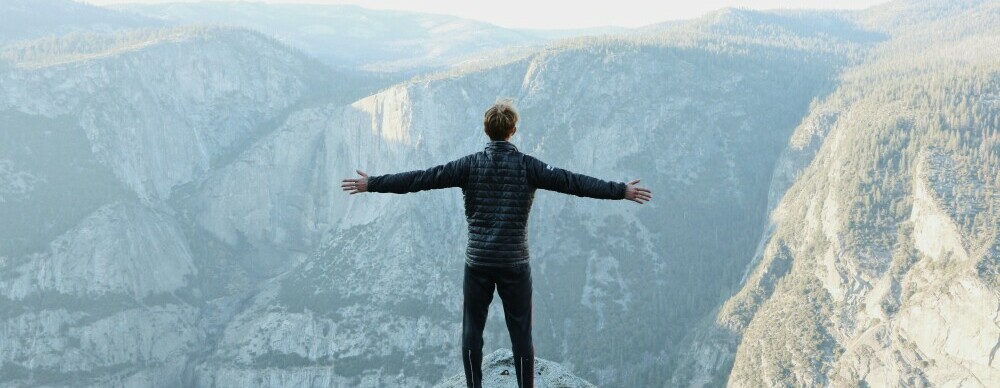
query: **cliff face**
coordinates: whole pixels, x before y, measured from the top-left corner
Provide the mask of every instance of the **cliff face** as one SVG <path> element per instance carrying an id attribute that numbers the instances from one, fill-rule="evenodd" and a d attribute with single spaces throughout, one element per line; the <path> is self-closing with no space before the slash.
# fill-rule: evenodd
<path id="1" fill-rule="evenodd" d="M 0 359 L 3 384 L 49 385 L 72 384 L 103 386 L 178 386 L 187 384 L 184 375 L 191 356 L 203 350 L 206 330 L 219 315 L 207 300 L 224 293 L 211 285 L 214 276 L 240 280 L 239 265 L 220 255 L 208 255 L 167 200 L 175 188 L 198 178 L 276 117 L 310 93 L 305 79 L 317 79 L 318 72 L 305 57 L 251 32 L 227 29 L 182 28 L 128 32 L 117 35 L 78 34 L 9 45 L 1 53 L 8 67 L 0 75 L 0 116 L 4 118 L 0 162 L 0 214 L 5 221 L 0 249 Z"/>
<path id="2" fill-rule="evenodd" d="M 209 169 L 213 162 L 240 142 L 253 137 L 255 130 L 277 116 L 309 92 L 304 80 L 316 78 L 319 73 L 306 58 L 273 43 L 269 38 L 239 30 L 191 28 L 124 33 L 124 43 L 98 35 L 80 34 L 20 44 L 5 50 L 4 57 L 11 59 L 12 69 L 4 74 L 0 108 L 43 117 L 71 116 L 85 133 L 97 158 L 145 202 L 165 200 L 175 186 L 189 182 Z M 63 47 L 84 47 L 72 51 Z"/>
<path id="3" fill-rule="evenodd" d="M 872 50 L 869 60 L 845 71 L 838 89 L 817 106 L 795 133 L 776 171 L 772 193 L 776 206 L 742 290 L 726 303 L 717 318 L 717 328 L 696 340 L 692 353 L 704 373 L 675 376 L 675 384 L 686 377 L 691 385 L 709 384 L 731 365 L 729 386 L 807 385 L 812 386 L 994 386 L 1000 383 L 995 354 L 1000 342 L 998 271 L 1000 239 L 998 205 L 998 137 L 996 129 L 997 57 L 987 47 L 994 44 L 997 31 L 996 5 L 988 2 L 912 4 L 902 10 L 919 15 L 935 14 L 918 25 L 884 24 L 883 8 L 856 15 L 892 37 Z"/>
<path id="4" fill-rule="evenodd" d="M 180 377 L 188 356 L 199 344 L 198 308 L 183 297 L 189 280 L 196 272 L 189 249 L 177 224 L 170 219 L 135 204 L 116 202 L 98 208 L 75 227 L 53 241 L 45 251 L 21 257 L 5 257 L 1 263 L 5 277 L 0 282 L 0 305 L 4 318 L 1 324 L 4 376 L 6 383 L 40 385 L 64 382 L 68 378 L 78 379 L 81 383 L 103 385 L 181 385 Z"/>

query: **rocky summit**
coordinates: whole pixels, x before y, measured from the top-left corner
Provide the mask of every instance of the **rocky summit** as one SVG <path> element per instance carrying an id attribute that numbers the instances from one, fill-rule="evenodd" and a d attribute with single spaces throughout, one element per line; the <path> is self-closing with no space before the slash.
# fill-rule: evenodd
<path id="1" fill-rule="evenodd" d="M 493 388 L 518 388 L 512 352 L 507 348 L 497 350 L 483 358 L 483 386 Z M 564 367 L 557 363 L 536 357 L 535 376 L 535 387 L 540 388 L 595 388 L 594 385 L 572 374 Z M 458 374 L 447 379 L 438 384 L 434 388 L 466 388 L 465 374 Z"/>

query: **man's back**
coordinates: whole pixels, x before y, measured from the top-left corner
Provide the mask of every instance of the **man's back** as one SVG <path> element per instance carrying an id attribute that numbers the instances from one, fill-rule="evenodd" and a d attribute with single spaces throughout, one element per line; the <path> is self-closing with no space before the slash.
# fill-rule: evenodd
<path id="1" fill-rule="evenodd" d="M 529 258 L 527 239 L 527 224 L 535 190 L 540 188 L 585 197 L 604 199 L 624 199 L 626 192 L 626 183 L 607 181 L 549 166 L 535 158 L 522 153 L 509 141 L 490 141 L 484 150 L 427 170 L 369 177 L 368 191 L 377 192 L 402 193 L 449 187 L 461 187 L 463 191 L 469 236 L 466 261 L 470 264 L 484 266 L 511 266 L 527 262 Z"/>
<path id="2" fill-rule="evenodd" d="M 507 266 L 523 263 L 529 259 L 527 239 L 527 223 L 536 188 L 540 188 L 588 197 L 610 199 L 622 199 L 625 193 L 625 184 L 620 182 L 609 182 L 551 167 L 537 159 L 519 152 L 514 145 L 506 141 L 491 141 L 484 151 L 469 156 L 469 175 L 463 190 L 467 220 L 469 225 L 469 242 L 467 250 L 467 261 L 474 265 Z"/>
<path id="3" fill-rule="evenodd" d="M 465 209 L 468 225 L 467 261 L 474 265 L 506 266 L 526 262 L 529 258 L 526 236 L 526 229 L 535 189 L 528 181 L 527 159 L 511 143 L 504 141 L 493 141 L 481 152 L 470 155 L 468 162 L 468 177 L 463 190 Z"/>

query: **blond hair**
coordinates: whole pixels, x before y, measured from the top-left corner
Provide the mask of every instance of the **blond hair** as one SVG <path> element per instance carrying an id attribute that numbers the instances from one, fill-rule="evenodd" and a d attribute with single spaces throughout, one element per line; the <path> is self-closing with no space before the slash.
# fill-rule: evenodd
<path id="1" fill-rule="evenodd" d="M 507 140 L 513 134 L 519 117 L 511 99 L 507 98 L 505 99 L 497 100 L 491 107 L 486 110 L 484 117 L 484 130 L 491 140 Z"/>

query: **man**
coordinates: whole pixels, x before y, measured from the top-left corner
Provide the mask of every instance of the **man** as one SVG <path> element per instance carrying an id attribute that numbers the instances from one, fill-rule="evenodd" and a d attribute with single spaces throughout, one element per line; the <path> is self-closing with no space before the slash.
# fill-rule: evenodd
<path id="1" fill-rule="evenodd" d="M 468 388 L 481 388 L 482 334 L 495 287 L 502 301 L 511 342 L 518 386 L 522 388 L 533 387 L 534 371 L 534 350 L 532 340 L 532 287 L 526 229 L 535 189 L 543 189 L 585 197 L 604 199 L 627 199 L 641 204 L 651 199 L 651 190 L 636 186 L 638 179 L 627 183 L 606 181 L 553 167 L 520 152 L 509 141 L 517 129 L 518 114 L 508 99 L 496 103 L 485 112 L 484 130 L 491 140 L 484 150 L 429 169 L 370 177 L 358 169 L 359 178 L 343 180 L 342 188 L 352 194 L 367 192 L 406 193 L 453 187 L 462 187 L 469 235 L 464 274 L 462 357 Z"/>

